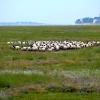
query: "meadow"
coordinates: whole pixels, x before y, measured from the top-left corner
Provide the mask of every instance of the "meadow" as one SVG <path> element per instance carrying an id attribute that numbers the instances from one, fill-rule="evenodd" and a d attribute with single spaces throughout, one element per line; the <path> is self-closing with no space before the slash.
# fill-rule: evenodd
<path id="1" fill-rule="evenodd" d="M 98 25 L 92 25 L 84 26 L 86 25 L 82 26 L 0 26 L 0 99 L 3 100 L 56 100 L 54 99 L 61 100 L 99 100 L 100 96 L 100 46 L 95 46 L 81 49 L 73 50 L 69 50 L 57 52 L 37 52 L 14 50 L 11 45 L 7 45 L 7 42 L 10 41 L 34 41 L 44 40 L 46 41 L 67 40 L 88 41 L 100 41 L 100 26 Z"/>

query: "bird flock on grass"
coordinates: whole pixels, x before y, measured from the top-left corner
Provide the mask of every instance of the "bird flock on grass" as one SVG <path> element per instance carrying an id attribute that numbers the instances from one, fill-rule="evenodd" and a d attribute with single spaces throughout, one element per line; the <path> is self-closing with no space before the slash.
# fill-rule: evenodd
<path id="1" fill-rule="evenodd" d="M 50 52 L 55 51 L 67 50 L 74 49 L 80 49 L 93 46 L 100 46 L 100 41 L 86 41 L 88 42 L 76 41 L 65 40 L 63 41 L 25 41 L 21 42 L 23 41 L 11 42 L 7 42 L 7 44 L 12 46 L 12 49 L 16 50 L 29 51 L 40 51 L 45 52 L 46 51 Z"/>

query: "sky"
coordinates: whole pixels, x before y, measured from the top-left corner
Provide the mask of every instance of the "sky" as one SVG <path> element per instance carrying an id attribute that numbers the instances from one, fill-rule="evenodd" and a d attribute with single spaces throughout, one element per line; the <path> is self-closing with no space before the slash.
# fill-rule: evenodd
<path id="1" fill-rule="evenodd" d="M 70 24 L 74 24 L 75 20 L 78 19 L 85 17 L 92 17 L 99 16 L 100 12 L 100 0 L 0 0 L 0 22 L 12 22 L 27 21 L 43 23 L 50 24 L 66 25 Z"/>

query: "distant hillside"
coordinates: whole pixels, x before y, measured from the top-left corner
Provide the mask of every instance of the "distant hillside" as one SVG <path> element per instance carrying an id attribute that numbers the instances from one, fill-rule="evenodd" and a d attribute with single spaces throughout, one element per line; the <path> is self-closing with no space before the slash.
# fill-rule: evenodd
<path id="1" fill-rule="evenodd" d="M 81 19 L 77 19 L 75 22 L 75 24 L 100 24 L 100 15 L 97 17 L 92 18 L 90 17 L 86 17 Z"/>
<path id="2" fill-rule="evenodd" d="M 31 26 L 44 25 L 44 23 L 32 22 L 0 22 L 0 26 L 15 26 L 13 25 L 18 26 Z"/>

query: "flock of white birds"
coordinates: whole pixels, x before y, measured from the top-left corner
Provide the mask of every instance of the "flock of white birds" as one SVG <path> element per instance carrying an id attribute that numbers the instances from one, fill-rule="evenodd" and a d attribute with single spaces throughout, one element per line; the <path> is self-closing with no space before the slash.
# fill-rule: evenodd
<path id="1" fill-rule="evenodd" d="M 11 45 L 14 50 L 30 51 L 43 51 L 41 52 L 50 51 L 48 52 L 57 51 L 64 50 L 75 49 L 79 49 L 92 46 L 100 46 L 100 41 L 89 41 L 85 42 L 79 41 L 72 41 L 66 40 L 64 41 L 25 41 L 21 42 L 23 41 L 11 42 L 7 42 L 8 45 Z"/>

